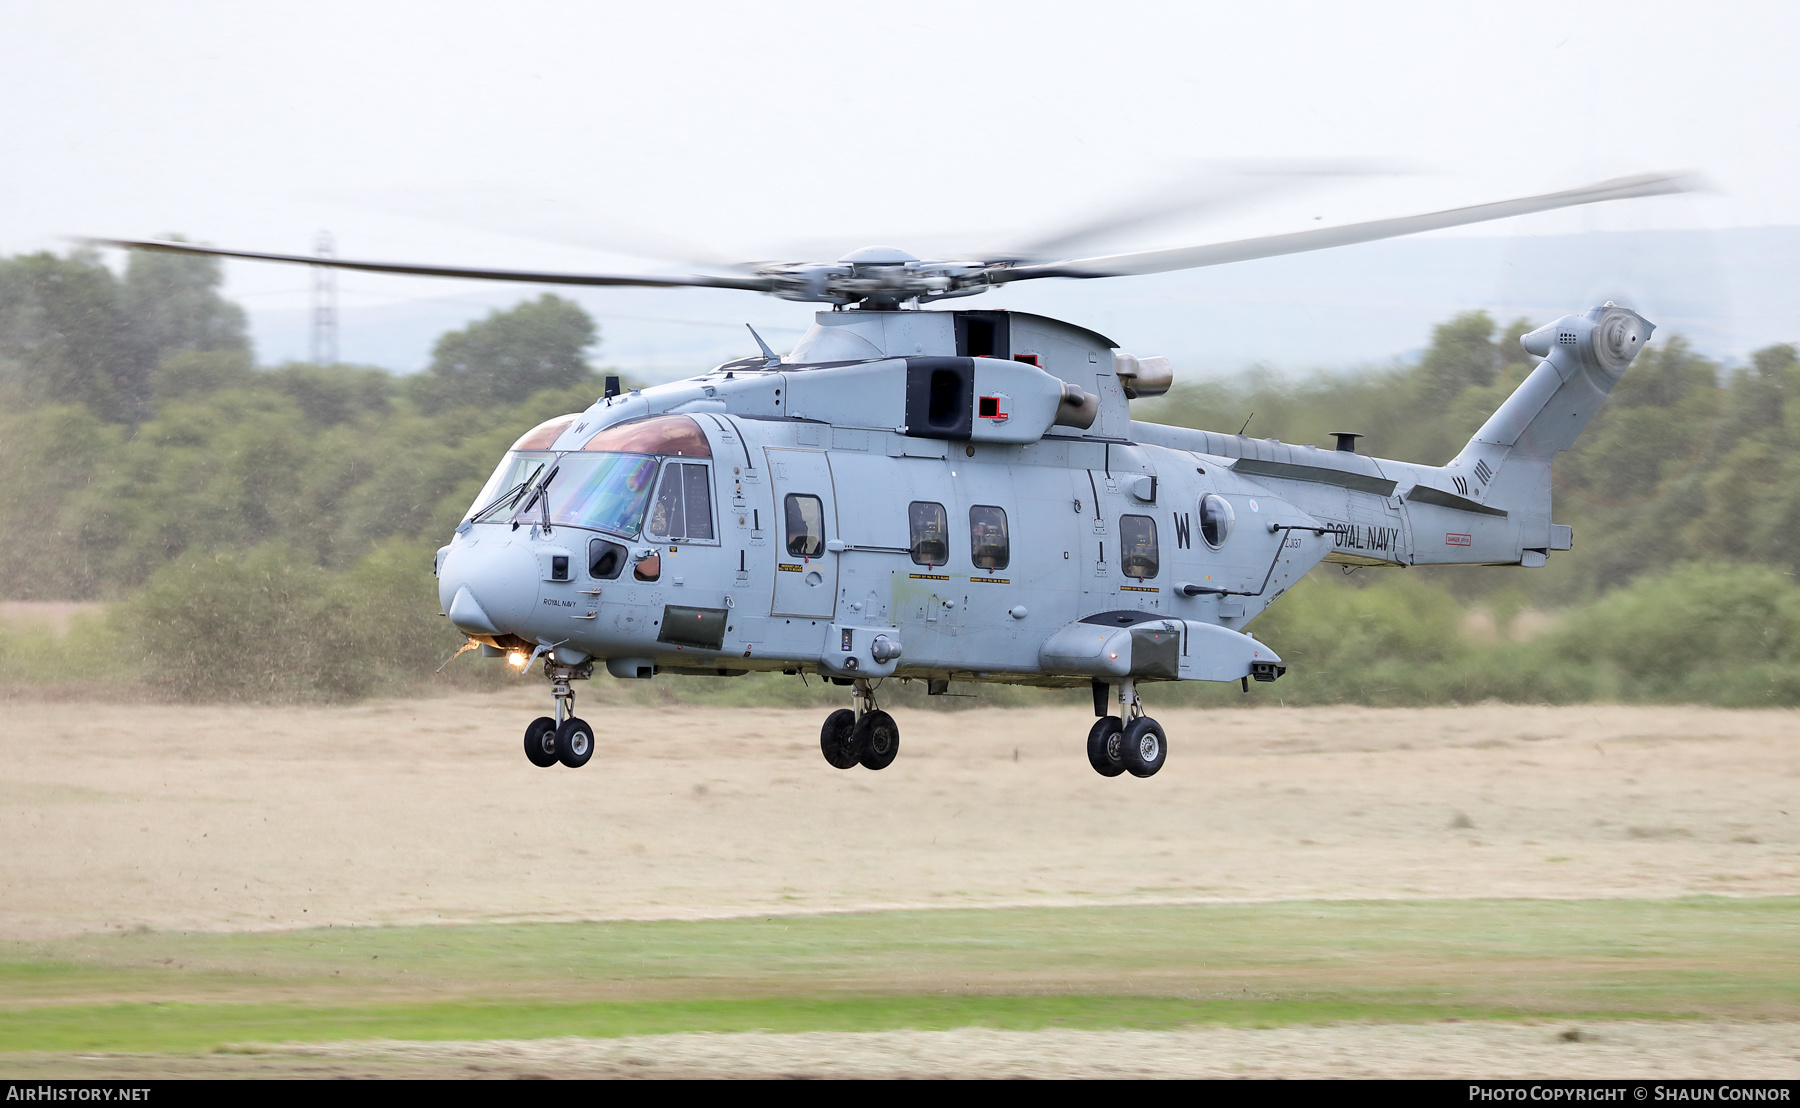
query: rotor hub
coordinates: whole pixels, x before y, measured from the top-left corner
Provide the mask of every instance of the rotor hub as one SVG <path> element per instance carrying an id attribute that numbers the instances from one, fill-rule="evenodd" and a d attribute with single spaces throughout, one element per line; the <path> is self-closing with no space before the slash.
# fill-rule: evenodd
<path id="1" fill-rule="evenodd" d="M 852 251 L 838 259 L 839 264 L 855 267 L 868 266 L 902 266 L 920 262 L 919 258 L 897 247 L 885 246 L 869 246 Z"/>
<path id="2" fill-rule="evenodd" d="M 892 308 L 910 300 L 928 302 L 949 297 L 970 295 L 987 289 L 990 263 L 927 261 L 893 246 L 868 246 L 844 254 L 835 264 L 809 263 L 780 263 L 761 267 L 756 273 L 773 281 L 775 295 L 792 300 L 834 303 L 840 305 L 864 304 L 876 308 Z"/>

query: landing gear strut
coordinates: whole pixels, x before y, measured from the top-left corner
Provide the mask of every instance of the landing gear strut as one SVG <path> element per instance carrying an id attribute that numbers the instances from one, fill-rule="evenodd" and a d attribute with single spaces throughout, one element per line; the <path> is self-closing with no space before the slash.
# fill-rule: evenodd
<path id="1" fill-rule="evenodd" d="M 821 732 L 821 750 L 828 763 L 838 769 L 849 769 L 859 764 L 871 770 L 880 770 L 891 764 L 898 752 L 899 737 L 897 724 L 889 714 L 877 708 L 872 687 L 866 679 L 858 678 L 853 683 L 853 708 L 836 710 L 827 717 Z"/>
<path id="2" fill-rule="evenodd" d="M 1096 715 L 1100 716 L 1089 732 L 1086 750 L 1092 767 L 1103 776 L 1114 777 L 1126 771 L 1139 778 L 1152 776 L 1162 768 L 1167 754 L 1167 740 L 1161 725 L 1146 715 L 1136 693 L 1134 678 L 1123 678 L 1118 685 L 1120 716 L 1105 715 L 1107 686 L 1099 681 L 1093 683 Z"/>
<path id="3" fill-rule="evenodd" d="M 590 677 L 592 670 L 592 661 L 573 666 L 558 663 L 552 658 L 545 658 L 545 673 L 551 684 L 556 713 L 555 717 L 538 717 L 527 727 L 524 738 L 524 747 L 527 758 L 537 767 L 546 768 L 558 762 L 571 768 L 579 768 L 589 761 L 594 751 L 595 737 L 593 729 L 583 720 L 574 715 L 574 694 L 569 682 Z"/>

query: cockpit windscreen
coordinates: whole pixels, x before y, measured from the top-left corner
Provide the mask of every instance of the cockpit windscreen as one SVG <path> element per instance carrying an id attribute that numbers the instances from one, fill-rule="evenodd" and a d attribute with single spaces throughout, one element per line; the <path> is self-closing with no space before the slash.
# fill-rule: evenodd
<path id="1" fill-rule="evenodd" d="M 617 425 L 595 435 L 580 451 L 560 453 L 546 449 L 576 416 L 564 417 L 539 426 L 520 439 L 494 472 L 464 518 L 483 522 L 503 522 L 519 514 L 529 521 L 539 521 L 545 509 L 537 490 L 547 481 L 547 512 L 552 525 L 570 525 L 633 537 L 641 529 L 662 454 L 696 459 L 711 457 L 711 449 L 698 423 L 687 415 L 665 415 Z M 701 486 L 687 494 L 702 510 L 685 512 L 679 537 L 711 539 L 712 519 L 705 488 L 707 469 L 702 465 L 678 467 L 677 475 Z"/>
<path id="2" fill-rule="evenodd" d="M 624 536 L 634 535 L 639 531 L 659 465 L 659 459 L 645 454 L 580 453 L 564 454 L 556 464 L 557 471 L 548 488 L 549 517 L 552 523 L 600 530 Z"/>

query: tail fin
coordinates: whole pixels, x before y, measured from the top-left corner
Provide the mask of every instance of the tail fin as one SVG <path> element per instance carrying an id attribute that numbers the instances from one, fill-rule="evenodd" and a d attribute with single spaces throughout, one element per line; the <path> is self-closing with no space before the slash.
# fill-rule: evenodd
<path id="1" fill-rule="evenodd" d="M 1547 550 L 1568 548 L 1572 539 L 1566 528 L 1552 530 L 1550 464 L 1556 452 L 1568 450 L 1653 332 L 1655 326 L 1633 311 L 1609 303 L 1580 315 L 1568 315 L 1521 338 L 1525 350 L 1544 359 L 1441 472 L 1459 496 L 1496 515 L 1508 517 L 1519 528 L 1511 534 L 1521 565 L 1543 565 Z M 1465 561 L 1460 552 L 1446 551 L 1441 561 Z M 1513 561 L 1511 556 L 1491 560 Z"/>
<path id="2" fill-rule="evenodd" d="M 1504 448 L 1511 457 L 1548 459 L 1569 448 L 1653 332 L 1655 326 L 1633 311 L 1608 304 L 1578 316 L 1572 314 L 1524 336 L 1520 342 L 1528 352 L 1546 359 L 1488 419 L 1456 460 L 1492 457 L 1492 447 Z"/>

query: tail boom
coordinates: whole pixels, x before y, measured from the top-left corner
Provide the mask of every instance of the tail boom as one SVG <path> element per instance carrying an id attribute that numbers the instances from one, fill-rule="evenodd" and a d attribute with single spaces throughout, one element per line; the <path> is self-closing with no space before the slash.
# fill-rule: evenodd
<path id="1" fill-rule="evenodd" d="M 1480 428 L 1458 456 L 1440 470 L 1426 472 L 1406 498 L 1415 533 L 1415 564 L 1513 564 L 1543 566 L 1550 551 L 1572 548 L 1571 530 L 1551 524 L 1551 463 L 1556 453 L 1569 449 L 1654 331 L 1654 325 L 1633 311 L 1609 303 L 1582 314 L 1566 316 L 1521 338 L 1527 351 L 1544 359 Z M 1444 539 L 1435 542 L 1440 522 Z"/>

